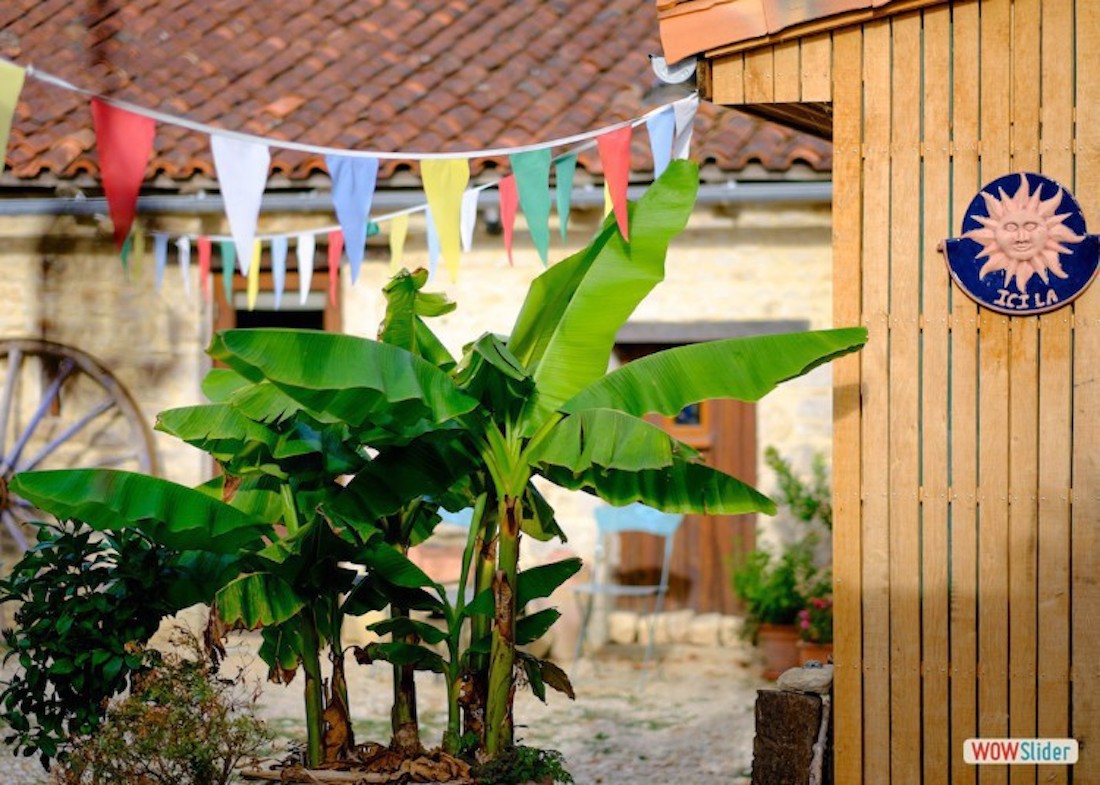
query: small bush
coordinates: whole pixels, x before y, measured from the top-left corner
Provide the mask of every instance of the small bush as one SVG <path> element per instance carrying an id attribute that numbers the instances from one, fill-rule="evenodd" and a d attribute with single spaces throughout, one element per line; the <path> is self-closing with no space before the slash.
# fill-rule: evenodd
<path id="1" fill-rule="evenodd" d="M 488 763 L 473 768 L 472 774 L 476 781 L 482 785 L 519 785 L 523 783 L 539 783 L 565 785 L 570 785 L 574 782 L 572 776 L 565 768 L 563 755 L 558 750 L 545 750 L 521 745 L 517 745 L 499 755 Z"/>
<path id="2" fill-rule="evenodd" d="M 135 530 L 98 533 L 81 524 L 39 524 L 37 543 L 14 567 L 10 578 L 0 582 L 0 602 L 18 602 L 14 627 L 3 631 L 3 640 L 9 650 L 4 661 L 14 658 L 20 667 L 0 692 L 0 716 L 9 726 L 3 740 L 25 755 L 37 754 L 44 767 L 63 755 L 68 739 L 93 732 L 104 713 L 108 700 L 129 687 L 131 673 L 146 666 L 147 657 L 142 647 L 157 629 L 161 619 L 175 610 L 165 599 L 162 587 L 172 580 L 171 554 Z"/>
<path id="3" fill-rule="evenodd" d="M 272 737 L 261 721 L 252 716 L 259 690 L 248 690 L 240 674 L 234 679 L 221 679 L 209 672 L 206 662 L 168 654 L 161 663 L 136 679 L 133 692 L 125 699 L 112 703 L 98 732 L 75 741 L 57 779 L 64 785 L 105 785 L 124 782 L 130 785 L 224 785 L 231 781 L 235 767 L 261 751 Z M 198 641 L 188 640 L 191 650 L 199 652 Z"/>

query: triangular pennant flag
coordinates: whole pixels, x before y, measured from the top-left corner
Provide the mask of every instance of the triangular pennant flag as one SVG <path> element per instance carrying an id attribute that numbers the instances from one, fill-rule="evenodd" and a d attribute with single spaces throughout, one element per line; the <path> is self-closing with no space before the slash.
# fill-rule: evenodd
<path id="1" fill-rule="evenodd" d="M 436 272 L 441 251 L 441 245 L 440 238 L 431 208 L 430 206 L 426 208 L 426 215 L 425 219 L 427 232 L 427 242 L 429 258 L 429 277 L 433 280 Z"/>
<path id="2" fill-rule="evenodd" d="M 649 137 L 653 161 L 654 179 L 658 178 L 665 170 L 670 162 L 676 127 L 676 119 L 675 112 L 669 107 L 646 119 L 646 125 Z"/>
<path id="3" fill-rule="evenodd" d="M 132 254 L 133 244 L 133 235 L 128 235 L 124 241 L 119 253 L 126 280 L 130 281 L 130 258 Z"/>
<path id="4" fill-rule="evenodd" d="M 390 258 L 390 270 L 391 276 L 399 272 L 402 266 L 403 256 L 408 227 L 408 212 L 393 216 L 391 223 L 391 227 L 389 239 Z"/>
<path id="5" fill-rule="evenodd" d="M 426 197 L 438 236 L 440 249 L 452 281 L 457 279 L 461 250 L 460 227 L 461 199 L 469 181 L 469 165 L 466 159 L 449 158 L 445 159 L 429 159 L 421 161 L 421 175 Z"/>
<path id="6" fill-rule="evenodd" d="M 164 272 L 167 266 L 168 246 L 168 235 L 160 232 L 153 234 L 154 244 L 155 272 L 155 289 L 158 293 L 161 290 L 163 283 Z"/>
<path id="7" fill-rule="evenodd" d="M 560 235 L 563 241 L 567 238 L 568 225 L 571 208 L 571 200 L 577 157 L 574 153 L 559 159 L 555 165 L 556 196 L 557 208 L 559 216 L 559 225 Z"/>
<path id="8" fill-rule="evenodd" d="M 102 183 L 114 229 L 115 246 L 120 249 L 130 232 L 136 211 L 137 200 L 153 148 L 155 124 L 152 119 L 117 108 L 98 99 L 92 99 L 91 104 Z"/>
<path id="9" fill-rule="evenodd" d="M 605 218 L 612 213 L 614 209 L 614 205 L 608 184 L 605 182 L 602 190 L 604 205 L 602 217 Z"/>
<path id="10" fill-rule="evenodd" d="M 514 226 L 517 211 L 518 199 L 518 190 L 515 176 L 509 175 L 500 180 L 498 186 L 500 204 L 501 222 L 504 242 L 510 265 L 514 266 L 513 256 Z"/>
<path id="11" fill-rule="evenodd" d="M 689 157 L 694 122 L 699 104 L 699 97 L 697 94 L 681 100 L 673 105 L 675 116 L 675 124 L 676 132 L 673 147 L 673 157 L 677 159 L 685 159 Z"/>
<path id="12" fill-rule="evenodd" d="M 632 126 L 628 125 L 601 135 L 597 140 L 600 158 L 603 165 L 605 182 L 609 192 L 619 229 L 624 239 L 629 239 L 629 222 L 627 204 L 627 189 L 630 167 L 630 147 L 632 132 Z"/>
<path id="13" fill-rule="evenodd" d="M 286 263 L 288 251 L 288 238 L 284 236 L 275 236 L 271 242 L 271 252 L 274 298 L 274 309 L 279 311 L 285 287 L 285 281 Z"/>
<path id="14" fill-rule="evenodd" d="M 344 239 L 343 233 L 339 230 L 335 230 L 328 233 L 328 251 L 327 255 L 328 271 L 328 292 L 329 302 L 334 305 L 337 301 L 340 259 L 343 251 Z"/>
<path id="15" fill-rule="evenodd" d="M 262 250 L 260 240 L 254 240 L 252 249 L 247 282 L 247 308 L 250 312 L 254 310 L 258 296 Z"/>
<path id="16" fill-rule="evenodd" d="M 345 248 L 350 264 L 352 282 L 356 283 L 364 254 L 370 208 L 375 188 L 379 163 L 377 158 L 328 155 L 326 161 L 332 180 L 332 196 L 336 214 L 345 237 Z"/>
<path id="17" fill-rule="evenodd" d="M 270 163 L 270 153 L 268 145 L 215 134 L 210 137 L 216 172 L 224 202 L 227 217 L 241 267 L 241 273 L 247 275 L 252 253 L 252 247 Z"/>
<path id="18" fill-rule="evenodd" d="M 210 277 L 211 267 L 212 245 L 210 237 L 201 236 L 197 238 L 198 254 L 199 276 L 200 289 L 205 300 L 210 301 L 212 293 Z"/>
<path id="19" fill-rule="evenodd" d="M 312 278 L 313 274 L 316 239 L 313 234 L 302 234 L 297 237 L 296 246 L 296 251 L 299 279 L 299 302 L 304 305 L 312 288 Z"/>
<path id="20" fill-rule="evenodd" d="M 25 76 L 25 70 L 17 65 L 7 62 L 0 62 L 0 174 L 3 171 L 10 131 L 16 106 L 24 84 Z"/>
<path id="21" fill-rule="evenodd" d="M 190 298 L 191 292 L 190 267 L 191 265 L 191 242 L 189 237 L 185 236 L 180 236 L 176 242 L 178 260 L 181 277 L 182 288 L 185 296 Z"/>
<path id="22" fill-rule="evenodd" d="M 551 201 L 549 186 L 551 155 L 548 147 L 514 154 L 510 156 L 510 161 L 516 181 L 519 199 L 531 237 L 544 265 L 548 265 L 549 235 L 549 220 Z"/>
<path id="23" fill-rule="evenodd" d="M 222 272 L 223 292 L 225 299 L 232 308 L 233 296 L 233 280 L 234 270 L 236 263 L 236 249 L 233 241 L 219 241 L 219 250 L 222 261 Z"/>
<path id="24" fill-rule="evenodd" d="M 461 226 L 461 239 L 463 251 L 468 252 L 472 250 L 473 237 L 475 232 L 478 214 L 478 202 L 482 188 L 475 188 L 464 191 L 462 199 L 460 220 Z"/>

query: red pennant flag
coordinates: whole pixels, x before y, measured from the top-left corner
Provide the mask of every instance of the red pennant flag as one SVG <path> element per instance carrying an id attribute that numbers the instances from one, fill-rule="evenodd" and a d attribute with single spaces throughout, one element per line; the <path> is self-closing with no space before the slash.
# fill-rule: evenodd
<path id="1" fill-rule="evenodd" d="M 498 187 L 500 204 L 502 230 L 510 266 L 514 265 L 512 252 L 514 225 L 517 212 L 518 198 L 517 182 L 512 174 L 499 181 Z"/>
<path id="2" fill-rule="evenodd" d="M 115 244 L 120 250 L 129 234 L 136 210 L 136 203 L 152 152 L 156 125 L 152 119 L 123 110 L 93 98 L 91 104 L 102 181 L 114 229 Z"/>
<path id="3" fill-rule="evenodd" d="M 328 265 L 329 285 L 328 294 L 330 303 L 335 305 L 337 301 L 339 274 L 339 266 L 343 248 L 344 239 L 343 232 L 339 230 L 329 232 L 328 238 Z"/>
<path id="4" fill-rule="evenodd" d="M 600 136 L 597 140 L 599 153 L 603 167 L 605 180 L 609 191 L 617 223 L 624 239 L 629 239 L 629 233 L 627 203 L 627 188 L 630 170 L 630 150 L 632 127 L 628 125 Z"/>
<path id="5" fill-rule="evenodd" d="M 205 300 L 209 301 L 211 298 L 211 291 L 210 274 L 212 250 L 212 244 L 209 237 L 199 236 L 197 240 L 200 289 Z"/>

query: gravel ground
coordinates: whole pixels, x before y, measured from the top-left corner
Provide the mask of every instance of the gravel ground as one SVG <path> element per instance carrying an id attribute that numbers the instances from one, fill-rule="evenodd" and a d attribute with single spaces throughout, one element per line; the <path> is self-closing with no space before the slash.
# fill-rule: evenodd
<path id="1" fill-rule="evenodd" d="M 545 706 L 524 690 L 516 700 L 517 739 L 528 745 L 561 750 L 577 785 L 638 785 L 681 782 L 693 785 L 740 785 L 747 782 L 751 763 L 754 691 L 766 685 L 753 670 L 742 665 L 743 655 L 739 650 L 683 645 L 662 650 L 658 669 L 648 668 L 642 680 L 637 652 L 627 647 L 606 646 L 595 658 L 583 660 L 572 675 L 578 699 L 573 702 L 551 690 Z M 390 679 L 386 666 L 357 667 L 349 667 L 349 686 L 358 741 L 387 740 Z M 300 686 L 298 681 L 288 687 L 265 685 L 259 711 L 282 740 L 305 738 Z M 437 745 L 445 722 L 442 679 L 425 673 L 418 681 L 422 731 L 426 744 Z M 36 785 L 49 782 L 36 762 L 0 754 L 0 782 L 4 785 Z M 264 671 L 250 644 L 234 646 L 227 667 L 244 666 L 251 677 L 262 678 Z"/>

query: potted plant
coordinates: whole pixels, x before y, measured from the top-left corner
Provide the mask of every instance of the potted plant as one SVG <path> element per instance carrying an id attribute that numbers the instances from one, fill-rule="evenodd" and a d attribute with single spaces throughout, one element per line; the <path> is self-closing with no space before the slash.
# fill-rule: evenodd
<path id="1" fill-rule="evenodd" d="M 744 601 L 746 610 L 745 633 L 760 649 L 764 659 L 764 678 L 775 680 L 784 670 L 799 665 L 798 643 L 800 637 L 797 623 L 800 611 L 806 606 L 807 600 L 800 587 L 812 584 L 816 573 L 810 539 L 802 539 L 777 554 L 766 548 L 759 548 L 749 553 L 744 564 L 733 573 L 734 592 Z"/>
<path id="2" fill-rule="evenodd" d="M 798 646 L 800 664 L 815 660 L 822 663 L 828 662 L 831 658 L 833 645 L 833 606 L 831 573 L 827 570 L 822 579 L 814 589 L 810 591 L 805 607 L 798 614 L 798 626 L 800 638 Z"/>

